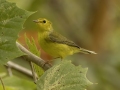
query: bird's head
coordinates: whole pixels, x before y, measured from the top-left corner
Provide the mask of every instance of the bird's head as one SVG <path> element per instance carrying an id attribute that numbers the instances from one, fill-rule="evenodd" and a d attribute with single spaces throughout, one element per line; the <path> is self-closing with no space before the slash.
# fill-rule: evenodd
<path id="1" fill-rule="evenodd" d="M 52 23 L 46 19 L 44 18 L 40 18 L 36 20 L 33 20 L 33 22 L 35 22 L 41 30 L 42 31 L 52 31 L 53 30 L 52 25 Z"/>

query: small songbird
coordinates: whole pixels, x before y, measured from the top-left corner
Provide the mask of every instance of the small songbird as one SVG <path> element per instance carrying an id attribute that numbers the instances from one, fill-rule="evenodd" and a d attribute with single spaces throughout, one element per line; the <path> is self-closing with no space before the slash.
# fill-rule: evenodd
<path id="1" fill-rule="evenodd" d="M 39 43 L 42 49 L 54 58 L 59 58 L 63 59 L 65 57 L 69 55 L 71 55 L 75 53 L 82 52 L 80 53 L 91 54 L 97 54 L 93 51 L 90 51 L 82 48 L 77 45 L 72 41 L 63 36 L 56 32 L 54 30 L 52 26 L 52 23 L 46 19 L 44 18 L 40 18 L 36 20 L 32 20 L 38 25 L 38 37 Z"/>

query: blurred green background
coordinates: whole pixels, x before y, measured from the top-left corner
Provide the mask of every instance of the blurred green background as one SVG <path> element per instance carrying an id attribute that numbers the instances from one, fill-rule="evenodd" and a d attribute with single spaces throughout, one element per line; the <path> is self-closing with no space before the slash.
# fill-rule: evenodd
<path id="1" fill-rule="evenodd" d="M 14 2 L 18 5 L 17 6 L 23 9 L 30 11 L 37 12 L 28 18 L 24 25 L 24 29 L 20 34 L 20 40 L 23 45 L 25 44 L 23 36 L 26 31 L 29 37 L 31 37 L 31 36 L 35 38 L 37 42 L 37 38 L 36 33 L 32 33 L 37 31 L 34 23 L 32 21 L 39 18 L 43 17 L 46 18 L 52 22 L 54 30 L 55 30 L 73 41 L 80 46 L 89 50 L 92 50 L 98 53 L 97 55 L 91 55 L 77 54 L 70 56 L 69 55 L 66 59 L 72 60 L 75 65 L 82 65 L 82 67 L 88 67 L 89 69 L 87 75 L 87 77 L 91 82 L 96 83 L 88 88 L 87 90 L 120 90 L 120 0 L 7 0 L 13 2 Z M 48 59 L 52 59 L 43 52 L 41 57 L 47 60 Z"/>

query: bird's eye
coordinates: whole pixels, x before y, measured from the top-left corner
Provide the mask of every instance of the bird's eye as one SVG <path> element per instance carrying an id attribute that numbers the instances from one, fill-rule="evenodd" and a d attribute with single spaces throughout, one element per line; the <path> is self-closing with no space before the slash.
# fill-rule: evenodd
<path id="1" fill-rule="evenodd" d="M 46 23 L 46 20 L 43 20 L 43 23 Z"/>

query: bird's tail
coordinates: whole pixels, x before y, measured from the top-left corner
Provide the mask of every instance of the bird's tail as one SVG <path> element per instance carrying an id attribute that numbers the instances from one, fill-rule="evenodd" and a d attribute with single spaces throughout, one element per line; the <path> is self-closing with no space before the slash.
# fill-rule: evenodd
<path id="1" fill-rule="evenodd" d="M 86 54 L 98 54 L 93 51 L 88 50 L 83 48 L 80 48 L 80 52 Z"/>

